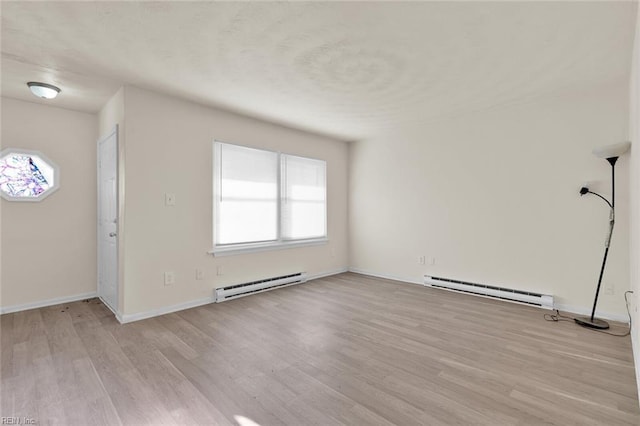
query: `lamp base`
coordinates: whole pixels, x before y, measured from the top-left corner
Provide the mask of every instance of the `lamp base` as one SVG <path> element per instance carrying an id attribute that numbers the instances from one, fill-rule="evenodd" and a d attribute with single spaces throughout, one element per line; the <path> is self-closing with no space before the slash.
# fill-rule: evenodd
<path id="1" fill-rule="evenodd" d="M 599 319 L 595 318 L 591 319 L 591 317 L 578 317 L 574 319 L 576 323 L 584 327 L 599 329 L 608 329 L 609 325 L 606 321 Z"/>

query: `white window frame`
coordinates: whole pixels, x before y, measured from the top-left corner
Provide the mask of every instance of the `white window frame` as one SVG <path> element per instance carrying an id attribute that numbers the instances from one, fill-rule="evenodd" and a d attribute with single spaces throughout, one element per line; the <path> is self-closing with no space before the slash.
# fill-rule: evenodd
<path id="1" fill-rule="evenodd" d="M 212 234 L 213 248 L 207 252 L 217 257 L 238 254 L 258 252 L 292 248 L 322 245 L 328 243 L 328 226 L 327 222 L 328 210 L 328 201 L 325 194 L 325 206 L 324 222 L 325 235 L 320 237 L 301 239 L 284 239 L 282 236 L 282 204 L 283 200 L 282 193 L 282 155 L 288 155 L 321 161 L 325 163 L 325 193 L 327 192 L 327 183 L 328 179 L 326 171 L 326 161 L 319 159 L 291 154 L 259 148 L 252 147 L 218 140 L 214 140 L 212 144 L 213 176 L 213 190 L 212 199 L 213 203 Z M 221 167 L 217 164 L 221 144 L 233 145 L 277 154 L 277 163 L 278 167 L 277 174 L 277 239 L 271 241 L 246 243 L 237 243 L 216 245 L 216 219 L 218 216 L 221 179 Z"/>

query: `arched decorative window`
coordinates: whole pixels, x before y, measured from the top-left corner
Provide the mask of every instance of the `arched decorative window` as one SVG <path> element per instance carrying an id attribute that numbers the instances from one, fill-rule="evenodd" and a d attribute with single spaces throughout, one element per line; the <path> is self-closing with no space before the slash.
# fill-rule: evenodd
<path id="1" fill-rule="evenodd" d="M 59 170 L 56 165 L 40 152 L 22 149 L 8 148 L 0 151 L 0 195 L 5 199 L 11 201 L 41 201 L 59 188 Z"/>

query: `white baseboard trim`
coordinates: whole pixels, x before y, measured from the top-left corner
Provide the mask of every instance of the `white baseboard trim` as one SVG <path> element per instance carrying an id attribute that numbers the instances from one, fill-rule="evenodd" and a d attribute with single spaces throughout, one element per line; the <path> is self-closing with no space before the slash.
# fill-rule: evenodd
<path id="1" fill-rule="evenodd" d="M 113 309 L 110 305 L 103 300 L 102 297 L 98 296 L 99 299 L 106 308 L 112 312 L 117 320 L 121 323 L 122 323 L 122 316 L 121 312 L 118 311 Z"/>
<path id="2" fill-rule="evenodd" d="M 214 303 L 214 298 L 213 296 L 204 298 L 173 305 L 163 307 L 147 311 L 131 314 L 121 314 L 118 319 L 122 324 L 141 320 L 176 312 L 212 303 Z"/>
<path id="3" fill-rule="evenodd" d="M 323 278 L 339 274 L 348 272 L 350 268 L 344 267 L 346 268 L 342 268 L 334 270 L 328 271 L 312 274 L 308 274 L 307 277 L 307 281 L 315 280 L 316 279 Z"/>
<path id="4" fill-rule="evenodd" d="M 591 314 L 592 307 L 583 307 L 572 305 L 554 303 L 554 308 L 564 312 L 586 316 L 590 316 Z M 624 314 L 623 315 L 597 310 L 596 313 L 596 317 L 598 318 L 620 322 L 627 324 L 629 323 L 629 319 L 628 315 Z"/>
<path id="5" fill-rule="evenodd" d="M 422 279 L 416 280 L 404 277 L 399 277 L 391 275 L 382 274 L 371 271 L 350 267 L 349 272 L 380 278 L 407 283 L 416 284 L 424 286 L 424 282 Z"/>
<path id="6" fill-rule="evenodd" d="M 50 306 L 67 303 L 88 299 L 97 297 L 97 292 L 90 292 L 70 296 L 66 296 L 40 301 L 17 305 L 8 306 L 4 307 L 0 307 L 0 314 L 4 314 L 17 312 Z"/>

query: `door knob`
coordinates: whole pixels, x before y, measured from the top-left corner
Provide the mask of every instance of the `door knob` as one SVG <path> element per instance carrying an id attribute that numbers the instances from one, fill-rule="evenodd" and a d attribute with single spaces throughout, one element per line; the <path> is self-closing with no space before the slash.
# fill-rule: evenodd
<path id="1" fill-rule="evenodd" d="M 115 237 L 117 234 L 114 232 L 110 232 L 109 235 L 109 237 Z"/>

